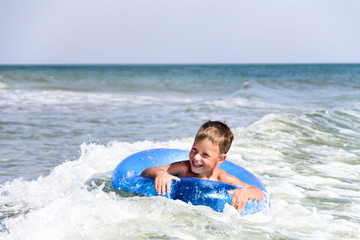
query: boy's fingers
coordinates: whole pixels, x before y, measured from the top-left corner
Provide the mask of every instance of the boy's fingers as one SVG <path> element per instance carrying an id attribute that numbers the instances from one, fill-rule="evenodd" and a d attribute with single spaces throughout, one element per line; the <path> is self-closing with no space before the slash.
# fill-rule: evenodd
<path id="1" fill-rule="evenodd" d="M 154 182 L 156 192 L 159 194 L 159 187 L 158 182 L 155 178 L 155 184 Z"/>
<path id="2" fill-rule="evenodd" d="M 242 203 L 244 202 L 242 202 L 239 209 L 238 209 L 240 212 L 244 209 L 246 202 Z"/>
<path id="3" fill-rule="evenodd" d="M 156 192 L 160 195 L 165 195 L 169 190 L 170 192 L 171 184 L 171 180 L 180 181 L 180 178 L 173 176 L 172 178 L 167 181 L 164 181 L 156 179 L 154 184 Z"/>
<path id="4" fill-rule="evenodd" d="M 236 208 L 237 208 L 236 205 L 236 198 L 237 197 L 233 196 L 231 203 L 232 206 Z M 227 191 L 229 194 L 233 195 L 235 192 L 235 190 L 231 190 Z"/>
<path id="5" fill-rule="evenodd" d="M 234 206 L 240 213 L 244 208 L 246 203 L 247 202 L 243 202 L 239 200 L 239 201 L 236 202 Z"/>
<path id="6" fill-rule="evenodd" d="M 239 201 L 236 201 L 238 200 L 234 197 L 233 196 L 231 203 L 231 205 L 235 207 L 236 209 Z"/>
<path id="7" fill-rule="evenodd" d="M 232 201 L 231 202 L 231 206 L 232 206 L 240 212 L 244 209 L 246 202 L 247 201 L 241 201 L 241 200 L 238 196 L 238 194 L 235 194 L 235 190 L 231 190 L 227 191 L 228 193 L 233 195 Z"/>
<path id="8" fill-rule="evenodd" d="M 233 206 L 240 212 L 241 212 L 245 205 L 245 203 L 240 200 L 236 201 L 234 200 L 232 203 Z"/>
<path id="9" fill-rule="evenodd" d="M 170 179 L 167 183 L 167 187 L 166 185 L 167 189 L 166 187 L 166 192 L 170 191 L 171 184 L 171 180 Z"/>
<path id="10" fill-rule="evenodd" d="M 164 195 L 165 195 L 166 191 L 166 183 L 165 183 L 162 185 L 162 189 L 161 194 Z"/>
<path id="11" fill-rule="evenodd" d="M 156 183 L 156 190 L 159 195 L 161 195 L 162 190 L 162 186 L 158 180 Z"/>

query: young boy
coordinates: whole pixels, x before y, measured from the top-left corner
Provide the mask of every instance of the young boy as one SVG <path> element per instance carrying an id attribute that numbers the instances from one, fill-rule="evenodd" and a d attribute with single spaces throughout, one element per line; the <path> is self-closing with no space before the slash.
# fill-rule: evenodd
<path id="1" fill-rule="evenodd" d="M 198 131 L 195 137 L 193 145 L 189 155 L 189 160 L 177 162 L 165 166 L 153 167 L 146 169 L 142 172 L 142 176 L 154 178 L 155 189 L 158 193 L 163 195 L 170 189 L 171 181 L 173 180 L 180 181 L 179 177 L 192 177 L 215 181 L 219 181 L 237 186 L 242 186 L 243 188 L 228 191 L 228 193 L 233 194 L 231 205 L 241 212 L 246 203 L 249 199 L 258 200 L 263 200 L 263 193 L 259 188 L 243 182 L 234 176 L 227 173 L 218 167 L 223 163 L 226 158 L 226 154 L 230 148 L 234 137 L 232 132 L 226 124 L 218 121 L 208 121 L 203 124 Z"/>

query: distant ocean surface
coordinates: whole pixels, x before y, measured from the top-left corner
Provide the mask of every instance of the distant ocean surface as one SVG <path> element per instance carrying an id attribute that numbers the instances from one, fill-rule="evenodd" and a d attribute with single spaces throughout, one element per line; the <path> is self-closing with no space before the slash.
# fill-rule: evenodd
<path id="1" fill-rule="evenodd" d="M 324 65 L 116 65 L 0 66 L 0 239 L 67 239 L 303 239 L 359 239 L 360 233 L 360 64 Z M 271 213 L 267 215 L 258 214 L 242 217 L 230 206 L 221 214 L 203 206 L 195 206 L 161 197 L 122 196 L 112 190 L 110 184 L 111 172 L 122 159 L 135 152 L 157 147 L 190 149 L 195 134 L 202 122 L 210 119 L 226 121 L 233 130 L 235 139 L 227 159 L 246 168 L 261 180 L 269 192 L 271 201 Z"/>

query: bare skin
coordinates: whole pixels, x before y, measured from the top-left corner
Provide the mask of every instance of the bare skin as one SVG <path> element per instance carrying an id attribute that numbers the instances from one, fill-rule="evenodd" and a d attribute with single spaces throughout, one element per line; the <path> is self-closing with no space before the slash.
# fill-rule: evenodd
<path id="1" fill-rule="evenodd" d="M 163 195 L 170 190 L 171 180 L 179 181 L 181 177 L 191 177 L 222 182 L 234 185 L 242 188 L 228 191 L 228 193 L 233 195 L 231 205 L 241 212 L 249 199 L 256 200 L 262 200 L 264 196 L 262 192 L 259 188 L 243 182 L 234 176 L 227 173 L 218 167 L 226 160 L 226 154 L 220 152 L 218 145 L 214 144 L 208 139 L 204 139 L 194 142 L 194 143 L 190 152 L 188 161 L 183 161 L 170 164 L 165 166 L 153 167 L 146 169 L 142 172 L 142 176 L 154 178 L 155 189 L 159 194 Z"/>

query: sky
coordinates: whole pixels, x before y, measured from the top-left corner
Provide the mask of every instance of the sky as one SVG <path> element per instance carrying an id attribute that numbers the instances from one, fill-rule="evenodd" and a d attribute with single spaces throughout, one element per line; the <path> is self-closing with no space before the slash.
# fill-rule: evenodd
<path id="1" fill-rule="evenodd" d="M 225 63 L 233 64 L 270 63 L 360 63 L 360 0 L 200 0 L 56 0 L 0 0 L 0 64 L 142 64 L 146 63 L 157 64 L 184 64 L 201 63 L 206 64 Z"/>

